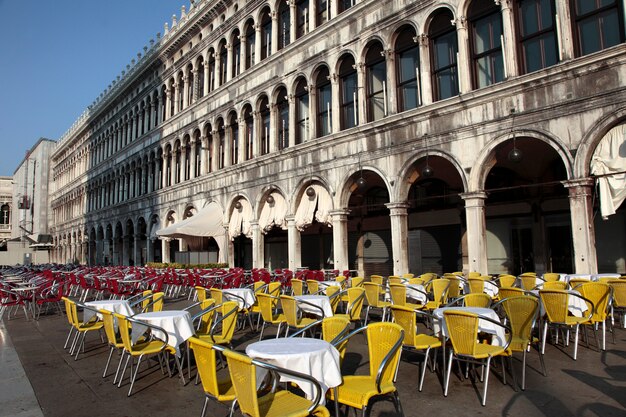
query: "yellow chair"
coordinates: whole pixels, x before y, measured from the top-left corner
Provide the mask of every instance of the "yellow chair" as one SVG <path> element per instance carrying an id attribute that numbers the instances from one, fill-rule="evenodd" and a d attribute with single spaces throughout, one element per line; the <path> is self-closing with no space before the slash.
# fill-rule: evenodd
<path id="1" fill-rule="evenodd" d="M 577 286 L 590 282 L 590 280 L 585 278 L 570 278 L 568 282 L 571 289 L 576 289 Z"/>
<path id="2" fill-rule="evenodd" d="M 292 295 L 295 296 L 303 295 L 304 285 L 304 281 L 297 279 L 292 279 L 291 282 Z"/>
<path id="3" fill-rule="evenodd" d="M 208 336 L 201 335 L 200 338 L 214 344 L 231 346 L 234 333 L 236 327 L 237 315 L 239 308 L 239 304 L 235 301 L 228 301 L 221 304 L 218 310 L 221 314 L 219 318 L 215 320 L 211 328 Z"/>
<path id="4" fill-rule="evenodd" d="M 417 314 L 431 316 L 423 312 L 414 310 L 409 307 L 401 306 L 395 304 L 390 307 L 395 323 L 401 326 L 404 331 L 403 347 L 408 349 L 424 351 L 425 358 L 422 367 L 418 390 L 422 391 L 426 368 L 428 364 L 430 350 L 438 348 L 442 346 L 441 340 L 435 336 L 418 333 L 416 319 Z M 433 370 L 436 365 L 436 355 L 433 359 Z"/>
<path id="5" fill-rule="evenodd" d="M 413 310 L 417 309 L 421 309 L 425 306 L 420 303 L 414 303 L 407 301 L 407 286 L 403 284 L 390 284 L 389 286 L 391 299 L 393 304 L 396 305 L 405 306 Z M 413 290 L 422 293 L 427 298 L 428 294 L 414 287 L 410 286 Z"/>
<path id="6" fill-rule="evenodd" d="M 510 341 L 510 337 L 505 346 L 499 346 L 478 342 L 478 327 L 479 315 L 464 311 L 451 309 L 444 311 L 444 319 L 446 324 L 448 335 L 452 345 L 447 363 L 448 368 L 446 372 L 445 381 L 444 396 L 447 396 L 451 371 L 454 359 L 471 363 L 476 363 L 486 367 L 486 372 L 484 375 L 484 384 L 483 395 L 481 403 L 484 406 L 486 402 L 489 374 L 491 359 L 496 356 L 505 355 Z M 483 317 L 480 319 L 489 321 L 499 326 L 505 327 L 500 322 Z"/>
<path id="7" fill-rule="evenodd" d="M 113 352 L 116 350 L 123 352 L 124 346 L 122 339 L 118 336 L 115 328 L 114 317 L 112 312 L 105 310 L 99 310 L 99 312 L 102 316 L 102 321 L 105 332 L 110 349 L 107 361 L 103 373 L 102 378 L 105 378 L 112 356 Z M 117 379 L 121 363 L 121 357 L 113 382 L 114 385 L 117 381 Z"/>
<path id="8" fill-rule="evenodd" d="M 340 298 L 339 294 L 341 291 L 341 287 L 333 285 L 329 285 L 325 291 L 327 297 L 328 295 L 333 313 L 333 315 L 336 311 L 338 306 L 340 301 L 341 301 L 341 296 Z"/>
<path id="9" fill-rule="evenodd" d="M 521 288 L 526 291 L 534 290 L 537 285 L 537 277 L 534 275 L 520 275 L 520 280 Z"/>
<path id="10" fill-rule="evenodd" d="M 287 327 L 286 331 L 285 336 L 288 336 L 289 328 L 293 328 L 299 330 L 307 326 L 316 321 L 316 319 L 309 318 L 305 317 L 299 317 L 297 304 L 296 299 L 290 296 L 285 295 L 281 295 L 280 300 Z"/>
<path id="11" fill-rule="evenodd" d="M 503 299 L 498 304 L 502 307 L 506 314 L 507 322 L 511 329 L 511 341 L 508 347 L 511 355 L 514 352 L 523 352 L 522 371 L 522 383 L 521 388 L 525 391 L 526 369 L 526 354 L 530 345 L 535 345 L 540 359 L 543 375 L 547 376 L 544 360 L 543 356 L 539 350 L 539 339 L 532 336 L 532 329 L 538 317 L 539 305 L 539 300 L 535 297 L 522 295 Z"/>
<path id="12" fill-rule="evenodd" d="M 192 322 L 194 325 L 196 335 L 209 335 L 211 327 L 212 327 L 216 309 L 215 300 L 211 298 L 208 298 L 200 303 L 201 311 L 196 314 L 192 317 Z"/>
<path id="13" fill-rule="evenodd" d="M 380 299 L 382 294 L 385 292 L 381 285 L 373 282 L 364 283 L 365 292 L 367 300 L 367 306 L 365 318 L 365 325 L 367 325 L 369 314 L 372 309 L 380 309 L 382 316 L 382 321 L 385 321 L 388 307 L 392 304 L 391 303 Z"/>
<path id="14" fill-rule="evenodd" d="M 542 289 L 553 289 L 566 290 L 568 287 L 568 283 L 564 281 L 545 281 L 541 286 Z"/>
<path id="15" fill-rule="evenodd" d="M 498 277 L 498 279 L 501 288 L 509 288 L 514 286 L 517 279 L 515 276 L 507 274 L 503 274 Z"/>
<path id="16" fill-rule="evenodd" d="M 383 283 L 384 279 L 383 276 L 379 275 L 370 275 L 370 282 L 378 284 L 382 286 L 384 282 Z"/>
<path id="17" fill-rule="evenodd" d="M 599 346 L 597 334 L 598 327 L 601 323 L 602 329 L 602 344 L 601 349 L 606 351 L 606 322 L 609 311 L 609 305 L 611 298 L 611 288 L 608 284 L 599 282 L 587 282 L 578 286 L 577 289 L 583 297 L 591 301 L 591 303 L 587 303 L 588 311 L 592 310 L 593 314 L 589 320 L 583 323 L 585 325 L 590 325 L 593 329 L 596 340 L 596 344 Z"/>
<path id="18" fill-rule="evenodd" d="M 470 294 L 465 294 L 450 302 L 447 306 L 454 304 L 462 303 L 463 306 L 468 307 L 474 307 L 489 308 L 492 302 L 492 298 L 488 294 L 482 293 L 468 293 Z"/>
<path id="19" fill-rule="evenodd" d="M 387 281 L 388 285 L 393 284 L 398 284 L 402 283 L 402 278 L 398 276 L 389 276 Z"/>
<path id="20" fill-rule="evenodd" d="M 308 294 L 316 294 L 320 291 L 319 286 L 319 281 L 315 280 L 306 280 L 307 290 Z"/>
<path id="21" fill-rule="evenodd" d="M 84 345 L 87 332 L 96 331 L 100 331 L 103 327 L 103 322 L 98 320 L 98 316 L 94 314 L 92 318 L 85 322 L 79 320 L 77 307 L 79 304 L 72 300 L 66 297 L 62 297 L 66 308 L 66 313 L 73 327 L 76 332 L 70 349 L 69 354 L 74 357 L 74 360 L 77 360 L 81 350 L 84 351 Z M 80 305 L 84 310 L 89 308 L 81 304 Z"/>
<path id="22" fill-rule="evenodd" d="M 431 290 L 432 300 L 430 300 L 426 303 L 425 308 L 430 311 L 440 307 L 445 304 L 446 304 L 447 300 L 448 289 L 450 284 L 450 280 L 443 278 L 437 279 L 431 282 Z"/>
<path id="23" fill-rule="evenodd" d="M 195 337 L 191 337 L 188 341 L 190 349 L 193 350 L 198 372 L 205 394 L 205 399 L 201 416 L 204 417 L 205 415 L 209 399 L 212 399 L 220 403 L 235 401 L 235 391 L 232 382 L 229 377 L 225 377 L 220 378 L 217 373 L 217 358 L 215 345 Z M 234 406 L 234 402 L 231 411 L 231 416 Z"/>
<path id="24" fill-rule="evenodd" d="M 471 293 L 480 294 L 484 292 L 484 288 L 485 282 L 480 278 L 471 278 L 469 279 L 468 280 L 469 292 Z"/>
<path id="25" fill-rule="evenodd" d="M 546 312 L 547 318 L 544 323 L 542 342 L 542 354 L 544 354 L 547 335 L 548 326 L 551 325 L 556 328 L 565 328 L 569 330 L 573 328 L 575 331 L 575 343 L 573 359 L 576 360 L 578 347 L 579 326 L 590 320 L 593 314 L 594 308 L 593 303 L 589 300 L 576 293 L 571 293 L 564 290 L 540 290 L 539 295 Z M 569 306 L 568 297 L 578 297 L 591 304 L 591 308 L 587 311 L 588 315 L 584 317 L 577 317 L 569 314 L 568 306 Z"/>
<path id="26" fill-rule="evenodd" d="M 242 414 L 252 417 L 292 417 L 309 416 L 328 417 L 330 415 L 327 409 L 319 404 L 322 395 L 320 383 L 312 377 L 279 367 L 257 360 L 253 360 L 247 356 L 230 350 L 226 350 L 222 353 L 227 357 L 228 367 L 238 404 Z M 257 368 L 264 368 L 274 372 L 296 376 L 310 382 L 315 388 L 315 398 L 311 401 L 285 390 L 269 393 L 259 398 L 257 392 Z"/>
<path id="27" fill-rule="evenodd" d="M 328 392 L 332 400 L 337 399 L 338 403 L 361 410 L 364 416 L 368 415 L 368 406 L 372 398 L 382 396 L 391 396 L 398 414 L 403 414 L 398 394 L 394 382 L 399 363 L 404 334 L 404 330 L 398 324 L 387 322 L 377 322 L 361 328 L 348 336 L 350 337 L 363 331 L 366 333 L 369 358 L 369 373 L 365 375 L 351 375 L 343 376 L 343 383 L 338 387 Z"/>
<path id="28" fill-rule="evenodd" d="M 346 350 L 348 341 L 345 337 L 349 334 L 350 321 L 344 316 L 331 316 L 314 322 L 292 334 L 288 337 L 296 337 L 317 326 L 321 326 L 321 338 L 326 341 L 334 345 L 340 354 L 340 360 L 343 360 Z"/>
<path id="29" fill-rule="evenodd" d="M 481 273 L 476 271 L 473 271 L 468 273 L 468 279 L 477 278 L 478 278 L 482 275 Z"/>
<path id="30" fill-rule="evenodd" d="M 364 282 L 364 278 L 359 276 L 355 277 L 352 277 L 350 280 L 350 286 L 353 287 L 362 287 Z"/>
<path id="31" fill-rule="evenodd" d="M 408 284 L 411 285 L 425 285 L 425 281 L 423 278 L 415 277 L 414 278 L 410 278 Z"/>
<path id="32" fill-rule="evenodd" d="M 448 276 L 444 276 L 444 278 L 449 280 L 450 284 L 448 288 L 448 293 L 447 295 L 448 299 L 453 299 L 458 297 L 461 295 L 461 291 L 462 283 L 464 280 L 464 278 L 453 275 Z"/>
<path id="33" fill-rule="evenodd" d="M 560 277 L 560 274 L 558 273 L 544 273 L 543 276 L 543 280 L 547 282 L 559 281 Z"/>
<path id="34" fill-rule="evenodd" d="M 196 292 L 197 301 L 200 302 L 204 301 L 207 297 L 206 290 L 206 288 L 201 286 L 195 286 L 194 288 Z"/>
<path id="35" fill-rule="evenodd" d="M 346 293 L 348 301 L 345 314 L 335 314 L 335 316 L 340 316 L 348 318 L 349 321 L 354 322 L 359 321 L 360 323 L 362 309 L 365 297 L 365 289 L 361 287 L 352 287 L 339 294 Z"/>
<path id="36" fill-rule="evenodd" d="M 221 289 L 215 288 L 212 287 L 210 290 L 210 294 L 212 299 L 214 299 L 216 304 L 218 305 L 223 304 L 223 294 Z"/>
<path id="37" fill-rule="evenodd" d="M 609 281 L 608 285 L 612 288 L 613 294 L 613 301 L 611 306 L 613 311 L 611 315 L 612 321 L 614 320 L 614 314 L 621 314 L 621 319 L 622 327 L 626 329 L 626 280 L 622 279 L 616 279 Z"/>
<path id="38" fill-rule="evenodd" d="M 127 396 L 131 396 L 132 391 L 142 359 L 148 356 L 159 355 L 159 364 L 167 363 L 166 359 L 162 357 L 162 354 L 167 353 L 173 354 L 181 378 L 184 384 L 184 378 L 179 360 L 173 347 L 168 346 L 166 342 L 155 337 L 155 330 L 161 334 L 168 334 L 165 330 L 159 327 L 118 314 L 114 312 L 114 317 L 117 319 L 121 337 L 124 347 L 124 354 L 127 355 L 126 361 L 118 382 L 119 388 L 124 378 L 125 371 L 128 367 L 129 360 L 131 361 L 130 386 Z M 149 338 L 133 343 L 131 339 L 131 325 L 140 325 L 150 330 L 150 334 Z M 132 370 L 133 366 L 132 362 L 135 357 L 139 358 L 133 374 Z"/>
<path id="39" fill-rule="evenodd" d="M 501 300 L 507 298 L 518 296 L 522 296 L 526 294 L 525 293 L 521 288 L 511 287 L 505 287 L 499 289 L 499 297 Z"/>
<path id="40" fill-rule="evenodd" d="M 267 285 L 267 294 L 268 294 L 275 297 L 279 297 L 281 292 L 282 286 L 281 282 L 272 282 Z"/>
<path id="41" fill-rule="evenodd" d="M 406 279 L 410 279 L 414 277 L 414 274 L 412 273 L 406 273 L 401 276 Z"/>
<path id="42" fill-rule="evenodd" d="M 142 312 L 146 312 L 151 311 L 155 312 L 162 311 L 164 300 L 164 292 L 156 292 L 158 293 L 153 293 L 150 299 L 145 300 L 144 304 L 142 308 Z"/>
<path id="43" fill-rule="evenodd" d="M 152 290 L 146 290 L 142 292 L 141 311 L 143 312 L 147 311 L 148 305 L 152 302 L 153 298 L 152 297 L 153 293 Z"/>
<path id="44" fill-rule="evenodd" d="M 263 323 L 260 334 L 259 340 L 262 340 L 263 333 L 266 325 L 277 325 L 278 327 L 276 335 L 277 339 L 279 337 L 281 328 L 283 323 L 286 323 L 286 318 L 284 314 L 275 312 L 277 305 L 280 298 L 267 294 L 261 293 L 257 295 L 257 300 L 259 304 L 260 312 L 263 319 Z"/>

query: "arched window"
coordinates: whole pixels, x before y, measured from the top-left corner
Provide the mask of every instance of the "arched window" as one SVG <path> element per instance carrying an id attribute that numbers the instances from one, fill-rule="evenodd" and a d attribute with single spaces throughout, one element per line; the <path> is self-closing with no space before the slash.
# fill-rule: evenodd
<path id="1" fill-rule="evenodd" d="M 366 88 L 367 100 L 367 119 L 369 122 L 381 119 L 387 115 L 387 91 L 386 78 L 387 80 L 385 53 L 380 42 L 373 42 L 369 47 L 366 56 L 366 76 L 367 84 Z"/>
<path id="2" fill-rule="evenodd" d="M 459 93 L 458 81 L 457 54 L 457 36 L 455 28 L 450 23 L 453 18 L 452 13 L 446 9 L 438 12 L 432 19 L 429 29 L 429 34 L 431 59 L 433 94 L 434 101 L 441 100 L 458 95 Z"/>
<path id="3" fill-rule="evenodd" d="M 276 106 L 278 119 L 277 124 L 278 122 L 277 130 L 278 128 L 278 145 L 279 149 L 283 149 L 289 147 L 289 104 L 286 89 L 283 87 L 278 90 L 276 97 Z"/>
<path id="4" fill-rule="evenodd" d="M 219 118 L 217 122 L 217 140 L 218 152 L 217 156 L 218 160 L 218 169 L 224 168 L 225 164 L 225 128 L 223 119 Z"/>
<path id="5" fill-rule="evenodd" d="M 260 147 L 261 145 L 260 154 L 263 155 L 269 153 L 270 147 L 270 115 L 269 102 L 267 97 L 263 97 L 260 101 L 259 105 L 259 109 L 261 121 L 260 128 L 261 130 L 259 135 L 261 140 Z"/>
<path id="6" fill-rule="evenodd" d="M 405 26 L 401 28 L 395 43 L 396 60 L 395 60 L 397 76 L 397 89 L 398 111 L 402 112 L 418 107 L 421 103 L 421 92 L 418 87 L 419 85 L 419 49 L 418 45 L 414 40 L 416 34 L 414 30 L 411 26 Z"/>
<path id="7" fill-rule="evenodd" d="M 227 73 L 228 65 L 227 59 L 228 55 L 226 46 L 226 42 L 227 41 L 223 40 L 220 42 L 219 49 L 220 66 L 219 71 L 219 84 L 220 86 L 226 83 L 227 77 Z"/>
<path id="8" fill-rule="evenodd" d="M 208 61 L 209 69 L 208 67 L 209 73 L 208 92 L 212 92 L 215 88 L 215 80 L 216 68 L 215 53 L 213 49 L 210 49 L 208 53 Z"/>
<path id="9" fill-rule="evenodd" d="M 272 20 L 270 14 L 269 7 L 263 10 L 261 18 L 261 60 L 265 59 L 271 55 L 272 26 Z"/>
<path id="10" fill-rule="evenodd" d="M 470 28 L 472 35 L 471 49 L 473 68 L 473 83 L 476 88 L 481 88 L 504 80 L 504 65 L 502 49 L 502 21 L 500 7 L 491 0 L 474 0 L 471 5 L 468 11 L 469 15 Z"/>
<path id="11" fill-rule="evenodd" d="M 239 147 L 239 126 L 237 116 L 233 111 L 228 118 L 230 147 L 231 155 L 231 164 L 233 165 L 238 163 Z"/>
<path id="12" fill-rule="evenodd" d="M 245 68 L 247 69 L 252 67 L 255 63 L 255 50 L 256 32 L 254 28 L 254 23 L 251 19 L 246 25 L 245 30 L 246 43 L 245 48 Z"/>
<path id="13" fill-rule="evenodd" d="M 316 1 L 316 9 L 317 13 L 316 20 L 316 26 L 320 26 L 329 20 L 330 12 L 330 0 L 313 0 Z"/>
<path id="14" fill-rule="evenodd" d="M 296 26 L 297 24 L 296 33 L 296 38 L 300 38 L 309 32 L 309 0 L 298 0 L 296 3 Z"/>
<path id="15" fill-rule="evenodd" d="M 558 62 L 556 26 L 555 19 L 555 9 L 553 0 L 520 0 L 516 11 L 518 23 L 518 37 L 520 45 L 522 73 L 527 73 L 539 70 L 555 64 Z"/>
<path id="16" fill-rule="evenodd" d="M 296 85 L 295 96 L 295 106 L 296 116 L 295 114 L 296 123 L 295 140 L 296 144 L 302 143 L 308 141 L 309 137 L 309 100 L 308 87 L 305 79 L 301 78 Z"/>
<path id="17" fill-rule="evenodd" d="M 247 105 L 243 107 L 242 113 L 245 125 L 245 159 L 248 160 L 252 159 L 254 154 L 254 119 L 251 106 Z"/>
<path id="18" fill-rule="evenodd" d="M 231 72 L 232 78 L 237 77 L 240 73 L 241 67 L 240 58 L 241 50 L 241 46 L 240 33 L 238 29 L 233 32 L 231 40 L 232 50 L 232 70 Z"/>
<path id="19" fill-rule="evenodd" d="M 575 40 L 576 51 L 579 57 L 614 46 L 625 41 L 624 16 L 624 6 L 623 1 L 617 0 L 571 0 L 571 7 L 574 23 Z"/>
<path id="20" fill-rule="evenodd" d="M 327 67 L 321 67 L 317 75 L 315 85 L 316 85 L 317 117 L 316 123 L 317 127 L 317 137 L 322 137 L 328 135 L 332 132 L 332 94 L 331 83 L 329 79 L 329 71 Z"/>
<path id="21" fill-rule="evenodd" d="M 279 50 L 289 45 L 290 41 L 290 33 L 291 29 L 290 16 L 290 7 L 288 2 L 281 1 L 279 6 L 278 15 L 278 50 Z"/>
<path id="22" fill-rule="evenodd" d="M 10 208 L 8 204 L 4 204 L 0 209 L 0 224 L 5 225 L 9 225 L 10 223 Z"/>
<path id="23" fill-rule="evenodd" d="M 355 68 L 355 63 L 354 58 L 350 55 L 344 55 L 340 62 L 339 73 L 339 83 L 341 103 L 340 104 L 340 126 L 341 130 L 351 128 L 358 125 L 358 95 L 357 72 Z"/>

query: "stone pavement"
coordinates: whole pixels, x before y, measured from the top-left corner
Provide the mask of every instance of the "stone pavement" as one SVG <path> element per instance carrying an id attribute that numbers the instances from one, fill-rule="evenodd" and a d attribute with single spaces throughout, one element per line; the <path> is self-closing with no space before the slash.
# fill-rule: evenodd
<path id="1" fill-rule="evenodd" d="M 200 416 L 204 397 L 201 386 L 189 382 L 183 387 L 179 378 L 163 376 L 157 366 L 141 372 L 131 397 L 127 397 L 128 381 L 119 389 L 112 385 L 112 371 L 106 379 L 101 377 L 109 350 L 95 334 L 88 334 L 85 353 L 75 362 L 62 347 L 69 328 L 66 318 L 58 315 L 42 316 L 39 321 L 25 321 L 22 315 L 10 320 L 4 319 L 6 330 L 0 328 L 1 345 L 0 352 L 0 416 L 87 416 L 92 417 L 149 416 Z M 397 385 L 405 416 L 440 415 L 476 416 L 491 415 L 523 417 L 534 416 L 626 416 L 626 330 L 617 329 L 615 345 L 609 339 L 605 353 L 595 350 L 595 340 L 590 332 L 591 348 L 581 343 L 577 361 L 572 360 L 573 344 L 566 348 L 547 345 L 546 350 L 547 378 L 539 373 L 539 361 L 535 350 L 528 353 L 527 387 L 525 391 L 513 391 L 510 375 L 505 386 L 502 382 L 500 365 L 490 376 L 487 406 L 480 406 L 483 383 L 460 379 L 458 375 L 452 375 L 448 397 L 443 396 L 441 368 L 435 373 L 427 372 L 423 392 L 417 392 L 421 355 L 405 353 L 399 369 Z M 362 338 L 351 341 L 344 363 L 344 372 L 367 371 L 367 347 Z M 372 417 L 390 417 L 396 415 L 391 401 L 378 401 L 372 407 Z M 247 331 L 236 332 L 234 343 L 236 349 L 242 351 L 249 342 L 257 340 L 257 336 Z M 224 416 L 229 413 L 226 407 L 210 402 L 208 416 Z M 190 303 L 185 300 L 165 305 L 166 309 L 182 308 Z M 521 359 L 513 361 L 517 375 L 521 381 Z M 118 364 L 114 356 L 112 368 Z"/>

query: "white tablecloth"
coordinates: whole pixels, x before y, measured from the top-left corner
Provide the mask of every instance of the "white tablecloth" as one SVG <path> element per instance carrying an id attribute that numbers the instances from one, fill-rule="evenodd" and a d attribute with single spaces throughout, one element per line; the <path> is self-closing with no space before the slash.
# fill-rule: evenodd
<path id="1" fill-rule="evenodd" d="M 194 330 L 190 315 L 188 311 L 178 310 L 171 310 L 167 311 L 151 312 L 137 314 L 134 319 L 145 322 L 149 324 L 161 327 L 168 333 L 164 335 L 159 332 L 155 332 L 155 336 L 166 341 L 168 345 L 176 349 L 176 354 L 180 356 L 179 346 L 192 336 L 194 335 Z M 145 332 L 146 328 L 140 325 L 133 324 L 131 335 L 133 343 Z"/>
<path id="2" fill-rule="evenodd" d="M 233 288 L 231 289 L 226 289 L 222 290 L 223 297 L 230 301 L 234 301 L 238 302 L 240 308 L 250 308 L 254 304 L 256 299 L 253 290 L 249 288 Z M 230 297 L 231 294 L 236 296 Z"/>
<path id="3" fill-rule="evenodd" d="M 120 314 L 126 316 L 132 316 L 134 313 L 127 300 L 121 300 L 108 300 L 90 301 L 85 303 L 85 305 L 92 308 L 96 310 L 105 310 Z M 83 313 L 83 319 L 86 323 L 89 320 L 97 313 L 89 309 L 85 309 Z M 98 314 L 98 318 L 102 320 L 101 314 Z"/>
<path id="4" fill-rule="evenodd" d="M 618 279 L 622 276 L 620 274 L 616 273 L 601 273 L 599 274 L 595 274 L 591 277 L 593 281 L 597 281 L 601 278 L 611 278 Z"/>
<path id="5" fill-rule="evenodd" d="M 324 317 L 329 317 L 333 316 L 332 305 L 331 305 L 329 297 L 324 295 L 304 295 L 300 296 L 295 296 L 296 301 L 302 300 L 319 307 L 324 311 Z M 298 303 L 298 307 L 303 311 L 320 317 L 320 310 L 305 303 Z"/>
<path id="6" fill-rule="evenodd" d="M 269 339 L 247 345 L 246 352 L 248 356 L 294 371 L 309 375 L 319 381 L 322 387 L 321 403 L 324 404 L 326 390 L 340 385 L 342 381 L 339 352 L 330 343 L 319 339 L 294 337 L 296 338 L 289 338 Z M 295 382 L 304 392 L 307 398 L 312 400 L 315 391 L 312 384 L 287 375 L 281 375 L 281 382 Z M 257 372 L 257 376 L 260 380 L 266 373 Z"/>
<path id="7" fill-rule="evenodd" d="M 420 302 L 422 304 L 426 304 L 427 300 L 427 296 L 426 295 L 424 286 L 420 284 L 414 285 L 409 284 L 406 289 L 406 297 Z"/>
<path id="8" fill-rule="evenodd" d="M 489 296 L 493 297 L 497 296 L 499 292 L 499 288 L 496 283 L 495 283 L 491 281 L 485 281 L 484 288 L 484 293 L 488 294 Z"/>
<path id="9" fill-rule="evenodd" d="M 439 334 L 442 327 L 443 335 L 447 337 L 447 330 L 444 318 L 444 311 L 449 310 L 457 310 L 474 313 L 475 314 L 492 319 L 499 322 L 500 320 L 496 312 L 492 309 L 479 307 L 443 307 L 434 310 L 433 314 L 437 319 L 434 323 L 434 328 L 435 334 Z M 503 346 L 506 342 L 506 337 L 504 328 L 488 321 L 479 319 L 478 327 L 479 331 L 495 335 L 492 341 L 493 345 Z"/>

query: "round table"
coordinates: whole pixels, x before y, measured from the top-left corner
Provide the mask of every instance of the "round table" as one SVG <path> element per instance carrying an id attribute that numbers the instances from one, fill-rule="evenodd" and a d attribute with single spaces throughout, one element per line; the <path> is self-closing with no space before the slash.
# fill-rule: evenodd
<path id="1" fill-rule="evenodd" d="M 167 310 L 169 311 L 148 312 L 135 315 L 133 319 L 163 328 L 166 331 L 167 335 L 160 334 L 160 332 L 155 332 L 156 336 L 166 341 L 168 345 L 172 347 L 176 350 L 176 354 L 180 355 L 179 346 L 196 333 L 194 331 L 191 317 L 188 311 L 180 310 Z M 131 336 L 134 343 L 147 329 L 142 326 L 134 324 L 132 328 Z"/>

